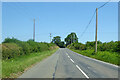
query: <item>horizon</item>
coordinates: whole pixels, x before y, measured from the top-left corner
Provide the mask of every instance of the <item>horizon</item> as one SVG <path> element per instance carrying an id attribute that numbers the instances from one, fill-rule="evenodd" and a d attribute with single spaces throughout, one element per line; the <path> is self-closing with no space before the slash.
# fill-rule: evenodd
<path id="1" fill-rule="evenodd" d="M 118 40 L 116 41 L 111 40 L 111 41 L 108 42 L 102 42 L 102 41 L 98 40 L 99 41 L 103 43 L 108 43 L 113 41 L 113 42 L 118 42 Z M 95 41 L 86 41 L 85 43 L 79 42 L 78 43 L 86 44 L 87 42 L 95 42 Z M 50 42 L 38 42 L 38 43 L 50 43 Z M 22 41 L 22 40 L 19 40 L 20 39 L 14 38 L 14 37 L 10 38 L 11 40 L 12 38 L 17 39 L 17 40 Z M 26 42 L 32 39 L 28 39 L 29 40 L 23 41 L 23 42 Z M 65 41 L 62 41 L 65 42 L 66 45 L 66 42 Z M 36 40 L 35 42 L 37 42 Z M 3 43 L 4 41 L 2 42 Z M 9 38 L 9 37 L 8 37 Z M 6 39 L 6 38 L 5 39 Z"/>

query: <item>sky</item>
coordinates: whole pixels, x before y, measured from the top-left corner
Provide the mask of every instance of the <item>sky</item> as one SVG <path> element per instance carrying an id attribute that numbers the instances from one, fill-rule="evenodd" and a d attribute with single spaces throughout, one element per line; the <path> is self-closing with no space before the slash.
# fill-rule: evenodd
<path id="1" fill-rule="evenodd" d="M 84 42 L 90 41 L 94 41 L 95 39 L 95 33 L 96 21 L 96 17 L 95 15 L 91 23 L 83 35 L 82 37 L 81 35 L 85 29 L 85 28 L 89 22 L 95 10 L 95 9 L 104 4 L 104 2 L 3 2 L 2 5 L 2 41 L 4 41 L 4 39 L 8 37 L 11 38 L 13 37 L 23 41 L 26 41 L 33 38 L 33 23 L 34 25 L 33 19 L 35 19 L 36 34 L 35 41 L 40 42 L 50 42 L 50 33 L 52 33 L 52 38 L 56 36 L 61 36 L 61 40 L 63 41 L 67 36 L 69 34 L 72 32 L 74 32 L 77 34 L 79 42 L 86 43 Z M 117 41 L 118 39 L 118 3 L 116 2 L 111 2 L 109 3 L 100 9 L 98 11 L 98 40 L 103 41 L 101 42 Z"/>

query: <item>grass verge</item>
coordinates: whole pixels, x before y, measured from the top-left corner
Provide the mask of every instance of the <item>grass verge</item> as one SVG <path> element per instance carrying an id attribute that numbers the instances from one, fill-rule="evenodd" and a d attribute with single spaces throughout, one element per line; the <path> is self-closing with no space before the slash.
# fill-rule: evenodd
<path id="1" fill-rule="evenodd" d="M 55 50 L 52 50 L 48 51 L 50 50 L 46 51 L 40 52 L 28 54 L 28 55 L 21 56 L 11 59 L 7 60 L 3 60 L 2 63 L 2 78 L 16 78 L 22 73 L 29 67 L 37 63 L 38 62 L 39 62 L 44 59 L 51 55 L 57 51 L 57 49 L 53 49 Z"/>
<path id="2" fill-rule="evenodd" d="M 70 49 L 73 51 L 80 54 L 93 58 L 103 61 L 117 65 L 120 65 L 120 55 L 116 52 L 103 51 L 99 51 L 96 53 L 95 54 L 94 50 L 80 50 L 82 51 L 78 50 Z"/>

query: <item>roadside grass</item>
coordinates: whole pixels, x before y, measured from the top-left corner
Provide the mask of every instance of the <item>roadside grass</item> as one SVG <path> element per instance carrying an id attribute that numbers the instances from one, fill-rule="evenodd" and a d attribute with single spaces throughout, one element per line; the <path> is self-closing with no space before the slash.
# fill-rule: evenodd
<path id="1" fill-rule="evenodd" d="M 3 60 L 2 63 L 2 78 L 16 78 L 27 69 L 38 62 L 39 62 L 44 59 L 56 52 L 58 49 L 57 47 L 57 49 L 45 51 L 41 52 L 33 53 L 22 56 L 17 57 L 12 59 L 7 60 Z"/>
<path id="2" fill-rule="evenodd" d="M 119 53 L 115 52 L 103 51 L 99 51 L 96 53 L 95 54 L 94 50 L 78 50 L 70 49 L 73 51 L 80 54 L 93 58 L 103 61 L 117 65 L 120 65 L 120 57 Z"/>

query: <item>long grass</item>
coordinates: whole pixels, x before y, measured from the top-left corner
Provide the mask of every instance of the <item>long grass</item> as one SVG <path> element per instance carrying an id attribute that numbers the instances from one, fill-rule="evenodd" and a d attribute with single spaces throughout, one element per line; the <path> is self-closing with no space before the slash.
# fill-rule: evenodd
<path id="1" fill-rule="evenodd" d="M 51 55 L 55 52 L 56 52 L 57 49 L 53 49 L 55 50 L 50 50 L 36 53 L 32 53 L 27 55 L 22 56 L 7 60 L 3 60 L 2 63 L 2 78 L 16 78 L 22 73 L 29 67 L 33 65 L 38 62 L 39 62 L 45 58 Z"/>
<path id="2" fill-rule="evenodd" d="M 70 49 L 73 51 L 86 56 L 100 60 L 110 63 L 117 65 L 120 65 L 120 57 L 119 53 L 115 52 L 103 51 L 99 51 L 96 53 L 95 54 L 94 50 L 78 50 Z"/>

